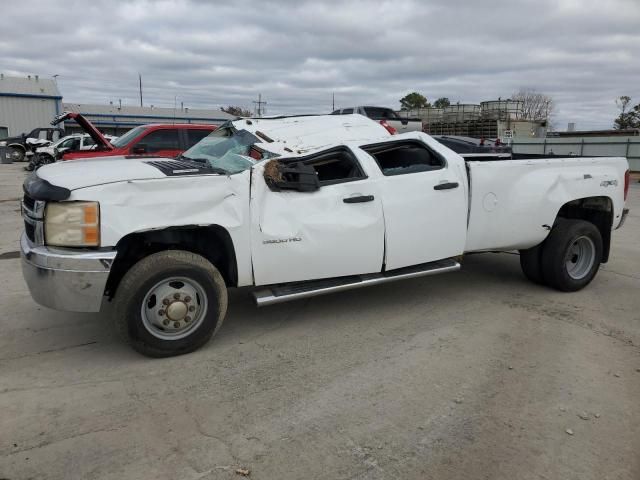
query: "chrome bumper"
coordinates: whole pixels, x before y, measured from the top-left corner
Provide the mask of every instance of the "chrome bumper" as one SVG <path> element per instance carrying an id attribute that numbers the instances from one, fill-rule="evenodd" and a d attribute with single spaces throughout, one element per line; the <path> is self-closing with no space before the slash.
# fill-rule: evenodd
<path id="1" fill-rule="evenodd" d="M 81 251 L 72 249 L 54 248 L 34 245 L 23 232 L 20 242 L 23 275 L 34 301 L 44 306 L 57 310 L 83 312 L 99 312 L 101 306 L 106 284 L 111 267 L 117 251 Z"/>

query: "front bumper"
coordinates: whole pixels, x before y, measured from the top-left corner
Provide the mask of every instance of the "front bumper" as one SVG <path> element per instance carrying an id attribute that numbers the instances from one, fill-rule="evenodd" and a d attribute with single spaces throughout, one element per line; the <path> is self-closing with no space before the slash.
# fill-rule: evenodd
<path id="1" fill-rule="evenodd" d="M 99 312 L 111 266 L 116 255 L 116 251 L 93 251 L 47 247 L 35 245 L 23 232 L 20 243 L 23 275 L 33 298 L 39 304 L 57 310 L 81 312 Z"/>

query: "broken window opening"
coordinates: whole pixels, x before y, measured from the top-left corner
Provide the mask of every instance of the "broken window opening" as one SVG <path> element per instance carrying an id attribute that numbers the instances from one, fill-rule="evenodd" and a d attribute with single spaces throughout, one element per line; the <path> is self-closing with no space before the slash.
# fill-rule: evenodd
<path id="1" fill-rule="evenodd" d="M 358 180 L 367 178 L 356 159 L 348 149 L 342 147 L 309 157 L 290 159 L 271 160 L 265 165 L 264 176 L 266 182 L 270 189 L 277 191 L 284 189 L 291 189 L 301 191 L 313 191 L 320 187 Z M 316 189 L 312 189 L 311 182 L 317 184 Z M 314 176 L 313 180 L 308 176 Z"/>
<path id="2" fill-rule="evenodd" d="M 420 142 L 396 142 L 374 145 L 364 146 L 361 148 L 374 158 L 380 169 L 385 176 L 390 176 L 424 172 L 442 169 L 446 164 L 445 160 L 438 154 L 432 151 Z"/>

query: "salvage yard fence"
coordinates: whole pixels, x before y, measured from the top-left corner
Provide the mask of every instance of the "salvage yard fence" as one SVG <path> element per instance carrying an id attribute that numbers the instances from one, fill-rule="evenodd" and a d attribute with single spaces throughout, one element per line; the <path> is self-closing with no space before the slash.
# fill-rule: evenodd
<path id="1" fill-rule="evenodd" d="M 606 137 L 553 137 L 524 139 L 514 138 L 511 145 L 513 153 L 546 155 L 551 154 L 563 156 L 603 156 L 626 157 L 629 162 L 631 171 L 640 172 L 640 136 L 608 136 Z"/>

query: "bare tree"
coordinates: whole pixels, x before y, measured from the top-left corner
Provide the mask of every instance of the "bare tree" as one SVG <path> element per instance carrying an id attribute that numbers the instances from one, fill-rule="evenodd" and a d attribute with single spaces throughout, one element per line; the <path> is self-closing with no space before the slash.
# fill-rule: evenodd
<path id="1" fill-rule="evenodd" d="M 615 102 L 618 107 L 621 111 L 621 113 L 623 116 L 626 112 L 628 106 L 631 101 L 631 97 L 629 96 L 624 95 L 617 98 L 616 98 Z"/>
<path id="2" fill-rule="evenodd" d="M 553 112 L 554 104 L 552 97 L 539 92 L 533 89 L 521 89 L 512 95 L 512 99 L 524 102 L 521 115 L 523 119 L 534 120 L 549 120 Z"/>
<path id="3" fill-rule="evenodd" d="M 222 107 L 221 109 L 222 111 L 230 114 L 233 115 L 241 117 L 250 117 L 253 115 L 250 111 L 239 106 L 229 106 L 227 107 Z"/>

